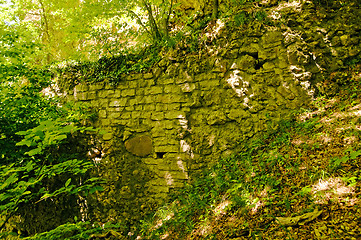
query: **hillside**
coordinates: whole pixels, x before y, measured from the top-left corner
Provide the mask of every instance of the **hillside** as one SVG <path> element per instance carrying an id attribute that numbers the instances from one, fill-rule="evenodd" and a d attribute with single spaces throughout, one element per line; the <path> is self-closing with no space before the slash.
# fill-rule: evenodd
<path id="1" fill-rule="evenodd" d="M 167 205 L 156 212 L 153 222 L 148 222 L 146 233 L 141 239 L 310 239 L 357 239 L 361 238 L 360 186 L 360 170 L 361 148 L 360 142 L 361 120 L 361 101 L 359 92 L 361 88 L 361 66 L 357 65 L 343 71 L 338 72 L 333 76 L 344 78 L 344 84 L 335 96 L 319 96 L 313 100 L 310 108 L 295 112 L 295 120 L 282 122 L 277 130 L 272 132 L 245 148 L 242 154 L 221 161 L 188 186 Z"/>

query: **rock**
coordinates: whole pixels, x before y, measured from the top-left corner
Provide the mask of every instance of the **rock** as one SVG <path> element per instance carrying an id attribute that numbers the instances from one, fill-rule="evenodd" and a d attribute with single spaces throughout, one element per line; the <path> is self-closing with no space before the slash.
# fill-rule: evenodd
<path id="1" fill-rule="evenodd" d="M 125 146 L 127 150 L 128 151 L 133 154 L 137 156 L 144 157 L 150 154 L 151 154 L 153 147 L 152 141 L 150 137 L 145 135 L 141 136 L 138 136 L 130 139 L 125 142 Z"/>
<path id="2" fill-rule="evenodd" d="M 252 56 L 248 55 L 245 55 L 235 61 L 235 65 L 232 66 L 232 68 L 237 69 L 243 70 L 247 70 L 254 67 L 256 63 L 256 61 Z"/>

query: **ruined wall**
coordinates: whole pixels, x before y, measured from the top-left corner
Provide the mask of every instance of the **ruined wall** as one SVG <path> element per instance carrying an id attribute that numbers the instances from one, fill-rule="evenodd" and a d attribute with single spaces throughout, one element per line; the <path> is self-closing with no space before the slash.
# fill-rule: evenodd
<path id="1" fill-rule="evenodd" d="M 276 21 L 283 21 L 279 26 L 265 26 L 256 21 L 245 28 L 224 28 L 219 20 L 216 27 L 221 29 L 217 36 L 211 34 L 206 36 L 214 44 L 196 54 L 184 54 L 181 48 L 169 53 L 155 66 L 147 72 L 122 75 L 118 86 L 111 86 L 104 83 L 90 84 L 80 84 L 67 93 L 68 99 L 88 103 L 96 109 L 99 115 L 96 125 L 108 132 L 102 139 L 103 157 L 96 160 L 100 171 L 108 181 L 104 192 L 98 194 L 98 198 L 103 204 L 88 204 L 97 217 L 104 219 L 115 219 L 128 221 L 147 212 L 165 199 L 173 188 L 181 187 L 195 171 L 207 166 L 219 158 L 238 153 L 246 142 L 269 128 L 275 128 L 281 119 L 288 118 L 291 112 L 306 107 L 315 90 L 327 87 L 323 80 L 328 73 L 345 66 L 346 60 L 356 59 L 360 51 L 360 27 L 346 22 L 328 23 L 336 21 L 334 16 L 320 16 L 312 4 L 298 4 L 269 9 Z M 303 24 L 294 24 L 301 20 Z"/>

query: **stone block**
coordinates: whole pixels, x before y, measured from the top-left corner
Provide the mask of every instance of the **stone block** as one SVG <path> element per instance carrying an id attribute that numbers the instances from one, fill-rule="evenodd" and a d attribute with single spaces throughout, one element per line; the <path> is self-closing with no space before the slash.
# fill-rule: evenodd
<path id="1" fill-rule="evenodd" d="M 75 100 L 78 100 L 83 101 L 88 100 L 88 94 L 85 92 L 75 92 L 74 96 Z"/>
<path id="2" fill-rule="evenodd" d="M 120 98 L 121 96 L 121 90 L 117 89 L 115 90 L 114 91 L 113 97 L 116 98 Z"/>
<path id="3" fill-rule="evenodd" d="M 165 119 L 178 119 L 180 115 L 185 116 L 186 114 L 182 111 L 169 111 L 165 112 Z"/>
<path id="4" fill-rule="evenodd" d="M 137 105 L 133 108 L 137 111 L 142 111 L 143 109 L 143 105 Z"/>
<path id="5" fill-rule="evenodd" d="M 151 94 L 149 95 L 155 95 L 163 93 L 163 87 L 159 86 L 154 86 L 150 87 L 151 88 L 145 90 L 145 94 L 147 95 Z"/>
<path id="6" fill-rule="evenodd" d="M 244 55 L 240 58 L 236 59 L 234 63 L 231 67 L 231 69 L 247 70 L 255 67 L 256 61 L 252 56 L 248 55 Z"/>
<path id="7" fill-rule="evenodd" d="M 188 174 L 185 172 L 184 172 L 177 167 L 179 166 L 175 166 L 172 168 L 170 168 L 174 171 L 169 171 L 169 173 L 172 177 L 175 180 L 187 180 L 188 178 Z M 178 181 L 176 182 L 180 183 Z M 173 181 L 175 182 L 177 181 Z"/>
<path id="8" fill-rule="evenodd" d="M 105 119 L 100 119 L 100 123 L 103 127 L 106 126 L 110 126 L 112 123 L 113 122 L 109 119 L 107 118 Z"/>
<path id="9" fill-rule="evenodd" d="M 143 78 L 146 79 L 147 79 L 153 78 L 153 73 L 145 73 L 144 75 L 143 73 Z"/>
<path id="10" fill-rule="evenodd" d="M 109 106 L 110 107 L 122 107 L 126 106 L 128 100 L 126 98 L 123 98 L 115 100 L 114 99 L 110 101 Z"/>
<path id="11" fill-rule="evenodd" d="M 92 91 L 100 90 L 104 88 L 104 84 L 102 83 L 95 83 L 97 84 L 93 84 L 89 86 L 89 90 Z"/>
<path id="12" fill-rule="evenodd" d="M 148 104 L 144 105 L 143 109 L 145 110 L 143 111 L 154 111 L 156 107 L 155 104 Z"/>
<path id="13" fill-rule="evenodd" d="M 171 153 L 175 153 L 179 152 L 179 146 L 175 145 L 164 145 L 162 146 L 155 146 L 154 149 L 155 152 Z"/>
<path id="14" fill-rule="evenodd" d="M 164 89 L 164 93 L 181 93 L 181 88 L 179 86 L 175 85 L 165 85 Z"/>
<path id="15" fill-rule="evenodd" d="M 152 127 L 151 133 L 153 138 L 165 136 L 166 134 L 163 128 L 158 126 L 153 128 Z"/>
<path id="16" fill-rule="evenodd" d="M 109 99 L 99 99 L 98 102 L 98 106 L 101 107 L 108 107 L 109 103 Z"/>
<path id="17" fill-rule="evenodd" d="M 75 86 L 74 91 L 77 92 L 84 92 L 89 90 L 89 86 L 85 84 L 79 84 Z"/>
<path id="18" fill-rule="evenodd" d="M 269 61 L 263 64 L 264 71 L 265 70 L 274 70 L 275 66 L 276 65 L 272 62 Z"/>
<path id="19" fill-rule="evenodd" d="M 125 107 L 125 110 L 128 111 L 134 111 L 135 109 L 135 107 L 133 106 L 129 106 Z"/>
<path id="20" fill-rule="evenodd" d="M 106 118 L 107 116 L 107 111 L 105 110 L 100 110 L 98 116 L 99 114 L 99 118 Z"/>
<path id="21" fill-rule="evenodd" d="M 129 96 L 135 96 L 136 92 L 135 94 L 135 89 L 131 88 L 130 89 L 126 89 L 122 90 L 121 95 L 126 97 Z"/>
<path id="22" fill-rule="evenodd" d="M 165 78 L 158 80 L 159 82 L 165 85 L 175 84 L 173 83 L 175 83 L 175 79 L 173 78 L 168 77 L 166 78 Z"/>
<path id="23" fill-rule="evenodd" d="M 157 103 L 156 106 L 155 111 L 160 112 L 166 111 L 167 107 L 166 104 L 161 103 Z"/>
<path id="24" fill-rule="evenodd" d="M 132 119 L 137 119 L 141 117 L 142 113 L 143 112 L 132 111 L 131 115 L 132 117 Z"/>
<path id="25" fill-rule="evenodd" d="M 136 99 L 129 99 L 129 104 L 127 105 L 132 106 L 139 104 L 138 103 Z"/>
<path id="26" fill-rule="evenodd" d="M 103 140 L 108 141 L 106 140 L 111 140 L 113 137 L 113 133 L 107 133 L 103 135 Z"/>
<path id="27" fill-rule="evenodd" d="M 130 81 L 127 82 L 128 88 L 133 89 L 134 89 L 138 88 L 138 84 L 139 80 L 140 79 L 142 78 L 136 78 L 138 80 Z"/>
<path id="28" fill-rule="evenodd" d="M 270 31 L 263 35 L 261 41 L 263 49 L 264 48 L 271 48 L 282 44 L 283 36 L 281 32 L 275 31 Z"/>
<path id="29" fill-rule="evenodd" d="M 174 129 L 175 126 L 179 126 L 176 124 L 175 124 L 174 120 L 160 120 L 162 121 L 158 121 L 157 120 L 156 125 L 154 125 L 154 120 L 153 122 L 153 126 L 156 126 L 157 128 L 161 128 L 165 133 L 163 134 L 167 135 L 168 134 L 169 136 L 169 133 L 164 130 Z"/>
<path id="30" fill-rule="evenodd" d="M 196 89 L 196 85 L 193 83 L 186 83 L 181 85 L 181 90 L 186 93 L 189 93 Z"/>
<path id="31" fill-rule="evenodd" d="M 220 125 L 225 123 L 227 119 L 224 113 L 220 111 L 214 111 L 216 112 L 211 112 L 207 118 L 207 123 L 210 125 Z"/>
<path id="32" fill-rule="evenodd" d="M 128 151 L 137 156 L 144 157 L 148 155 L 152 152 L 153 148 L 153 145 L 152 140 L 149 136 L 145 135 L 141 135 L 143 136 L 138 136 L 130 139 L 125 142 L 125 146 L 127 150 Z"/>
<path id="33" fill-rule="evenodd" d="M 248 118 L 251 116 L 249 112 L 236 108 L 238 109 L 231 109 L 228 114 L 229 115 L 227 115 L 229 119 L 235 120 L 239 120 L 243 119 Z"/>
<path id="34" fill-rule="evenodd" d="M 208 89 L 210 90 L 216 87 L 219 87 L 220 85 L 220 81 L 218 80 L 206 80 L 204 81 L 200 81 L 199 84 L 202 89 Z"/>
<path id="35" fill-rule="evenodd" d="M 150 165 L 157 165 L 161 163 L 162 161 L 162 159 L 158 159 L 153 157 L 149 158 L 143 158 L 142 160 L 145 164 Z"/>
<path id="36" fill-rule="evenodd" d="M 98 92 L 98 97 L 101 98 L 109 98 L 113 97 L 115 91 L 113 90 L 102 90 Z"/>
<path id="37" fill-rule="evenodd" d="M 119 112 L 108 112 L 108 119 L 116 119 L 120 117 L 121 115 L 121 113 Z"/>
<path id="38" fill-rule="evenodd" d="M 130 118 L 131 120 L 132 114 L 131 112 L 124 112 L 123 114 L 122 112 L 121 119 L 126 119 L 128 122 Z"/>
<path id="39" fill-rule="evenodd" d="M 159 96 L 150 95 L 146 96 L 144 96 L 143 101 L 144 103 L 149 104 L 154 104 L 152 103 L 156 102 L 156 98 Z M 158 95 L 160 96 L 162 95 Z"/>
<path id="40" fill-rule="evenodd" d="M 97 95 L 95 91 L 90 91 L 92 92 L 88 92 L 87 99 L 90 100 L 95 100 L 97 97 Z"/>
<path id="41" fill-rule="evenodd" d="M 164 113 L 162 112 L 153 112 L 151 115 L 151 119 L 153 120 L 157 120 L 157 121 L 165 119 L 164 118 Z"/>
<path id="42" fill-rule="evenodd" d="M 169 111 L 175 110 L 179 110 L 181 105 L 180 103 L 172 103 L 165 105 L 167 106 L 167 110 L 171 110 Z"/>

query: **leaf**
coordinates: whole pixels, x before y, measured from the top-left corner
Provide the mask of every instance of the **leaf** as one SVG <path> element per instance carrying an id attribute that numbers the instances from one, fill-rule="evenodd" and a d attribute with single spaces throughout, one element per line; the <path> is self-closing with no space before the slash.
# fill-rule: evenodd
<path id="1" fill-rule="evenodd" d="M 66 181 L 65 186 L 66 187 L 68 187 L 72 179 L 70 178 Z"/>
<path id="2" fill-rule="evenodd" d="M 53 194 L 45 193 L 47 194 L 44 194 L 41 198 L 41 200 L 51 197 Z"/>
<path id="3" fill-rule="evenodd" d="M 279 223 L 280 224 L 284 226 L 289 226 L 302 225 L 315 219 L 322 214 L 322 210 L 318 211 L 316 208 L 313 212 L 306 213 L 302 215 L 294 217 L 276 217 L 276 219 Z"/>
<path id="4" fill-rule="evenodd" d="M 63 135 L 59 135 L 54 138 L 54 140 L 61 141 L 67 138 L 67 135 L 61 134 Z"/>
<path id="5" fill-rule="evenodd" d="M 33 146 L 34 145 L 32 140 L 23 139 L 23 140 L 17 143 L 16 142 L 16 146 L 21 146 L 25 145 L 29 147 Z"/>
<path id="6" fill-rule="evenodd" d="M 343 163 L 346 163 L 349 159 L 349 157 L 348 156 L 344 156 L 339 160 Z"/>
<path id="7" fill-rule="evenodd" d="M 102 191 L 105 189 L 103 187 L 99 186 L 94 186 L 96 187 L 92 187 L 89 191 L 90 194 L 92 194 L 97 191 Z"/>
<path id="8" fill-rule="evenodd" d="M 351 151 L 350 154 L 350 159 L 354 160 L 355 159 L 359 156 L 361 155 L 361 150 L 359 151 Z"/>
<path id="9" fill-rule="evenodd" d="M 32 161 L 29 161 L 25 167 L 26 171 L 28 172 L 34 169 L 34 165 Z"/>
<path id="10" fill-rule="evenodd" d="M 92 127 L 88 127 L 83 130 L 87 131 L 96 131 L 96 129 Z"/>
<path id="11" fill-rule="evenodd" d="M 72 125 L 67 125 L 63 127 L 62 127 L 60 131 L 63 133 L 71 133 L 72 131 L 76 131 L 77 129 L 78 128 Z"/>
<path id="12" fill-rule="evenodd" d="M 20 131 L 15 133 L 17 135 L 27 135 L 28 133 L 28 131 Z"/>
<path id="13" fill-rule="evenodd" d="M 36 155 L 42 152 L 42 150 L 39 146 L 38 148 L 33 149 L 28 152 L 26 152 L 27 155 L 32 156 Z"/>
<path id="14" fill-rule="evenodd" d="M 14 173 L 0 186 L 0 190 L 3 189 L 11 184 L 16 182 L 18 179 L 17 175 L 18 174 Z"/>

